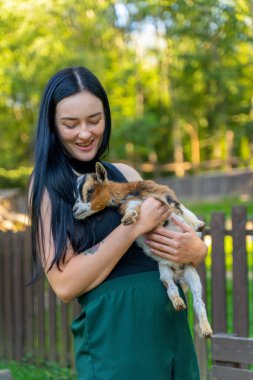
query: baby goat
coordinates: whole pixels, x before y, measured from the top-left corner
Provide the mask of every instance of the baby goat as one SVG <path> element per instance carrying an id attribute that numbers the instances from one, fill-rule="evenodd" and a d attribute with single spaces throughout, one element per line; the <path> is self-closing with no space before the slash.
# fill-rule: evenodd
<path id="1" fill-rule="evenodd" d="M 161 201 L 169 206 L 171 210 L 171 215 L 164 224 L 165 227 L 174 231 L 182 231 L 172 220 L 171 217 L 175 213 L 181 222 L 187 223 L 193 230 L 198 231 L 202 230 L 204 226 L 204 222 L 200 221 L 195 215 L 178 201 L 173 191 L 167 186 L 161 185 L 149 180 L 121 183 L 108 180 L 106 171 L 101 163 L 96 163 L 96 173 L 79 176 L 77 180 L 76 202 L 73 208 L 73 214 L 76 219 L 84 219 L 89 216 L 104 209 L 106 206 L 117 207 L 123 216 L 121 222 L 126 225 L 131 224 L 136 222 L 139 216 L 140 208 L 143 201 L 148 197 L 153 197 Z M 204 337 L 210 337 L 212 334 L 212 330 L 208 321 L 205 306 L 202 300 L 202 288 L 199 276 L 195 268 L 190 264 L 182 264 L 172 262 L 166 259 L 162 259 L 152 253 L 144 241 L 144 237 L 139 237 L 137 242 L 144 250 L 147 255 L 158 261 L 161 282 L 162 281 L 166 283 L 168 296 L 176 310 L 181 310 L 186 308 L 184 301 L 180 296 L 178 288 L 174 281 L 180 283 L 184 289 L 189 287 L 193 295 L 193 306 L 198 318 L 201 332 Z"/>

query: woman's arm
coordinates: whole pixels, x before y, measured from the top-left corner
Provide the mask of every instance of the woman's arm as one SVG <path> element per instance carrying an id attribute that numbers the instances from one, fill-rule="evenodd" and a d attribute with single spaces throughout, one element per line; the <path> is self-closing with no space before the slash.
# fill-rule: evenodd
<path id="1" fill-rule="evenodd" d="M 177 263 L 192 263 L 195 267 L 202 262 L 205 258 L 207 254 L 207 246 L 198 236 L 194 230 L 185 223 L 181 223 L 177 218 L 173 218 L 173 222 L 179 226 L 182 230 L 182 232 L 177 232 L 164 228 L 157 228 L 150 233 L 146 235 L 146 242 L 153 253 L 162 258 L 164 258 Z"/>
<path id="2" fill-rule="evenodd" d="M 148 198 L 141 206 L 140 217 L 136 223 L 128 226 L 120 225 L 107 236 L 100 244 L 95 252 L 91 254 L 76 254 L 70 244 L 66 256 L 65 262 L 60 264 L 60 269 L 55 265 L 48 271 L 51 262 L 54 256 L 54 245 L 50 227 L 51 215 L 51 209 L 49 196 L 46 191 L 42 203 L 42 220 L 44 228 L 45 257 L 43 260 L 43 265 L 50 284 L 57 295 L 63 302 L 69 302 L 78 296 L 94 288 L 104 281 L 108 275 L 133 242 L 141 235 L 152 230 L 159 224 L 167 218 L 169 214 L 168 207 L 160 202 L 152 198 Z"/>

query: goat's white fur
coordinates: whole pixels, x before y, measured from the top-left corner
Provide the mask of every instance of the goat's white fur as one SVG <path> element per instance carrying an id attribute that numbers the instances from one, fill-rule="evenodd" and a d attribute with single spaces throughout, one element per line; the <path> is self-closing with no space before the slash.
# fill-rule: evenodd
<path id="1" fill-rule="evenodd" d="M 195 268 L 189 264 L 178 264 L 166 259 L 163 259 L 153 254 L 145 243 L 144 237 L 139 237 L 137 242 L 143 249 L 146 254 L 156 260 L 158 263 L 161 281 L 166 282 L 168 296 L 176 310 L 181 310 L 186 308 L 185 302 L 179 294 L 179 290 L 175 282 L 178 282 L 182 287 L 184 291 L 188 288 L 191 290 L 193 297 L 193 307 L 198 318 L 201 334 L 205 337 L 210 337 L 212 334 L 212 330 L 207 318 L 207 315 L 205 305 L 202 299 L 202 287 L 199 276 Z M 182 216 L 174 215 L 169 216 L 167 228 L 173 231 L 182 231 L 174 222 L 171 216 L 178 218 L 181 222 L 185 222 L 196 231 L 203 224 L 193 213 L 181 204 L 180 207 L 182 211 Z"/>

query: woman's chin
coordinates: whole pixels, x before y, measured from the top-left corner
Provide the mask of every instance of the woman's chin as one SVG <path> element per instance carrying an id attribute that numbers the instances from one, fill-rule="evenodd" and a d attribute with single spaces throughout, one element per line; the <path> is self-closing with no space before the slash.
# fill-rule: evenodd
<path id="1" fill-rule="evenodd" d="M 73 158 L 74 158 L 80 161 L 87 162 L 93 160 L 95 158 L 97 151 L 91 151 L 89 152 L 81 152 L 80 154 L 80 152 L 73 154 L 72 153 Z"/>

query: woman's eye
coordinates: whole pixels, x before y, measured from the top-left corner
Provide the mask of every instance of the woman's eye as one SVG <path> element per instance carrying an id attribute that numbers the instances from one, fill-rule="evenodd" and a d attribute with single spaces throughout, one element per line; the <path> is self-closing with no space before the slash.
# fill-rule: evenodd
<path id="1" fill-rule="evenodd" d="M 65 124 L 64 126 L 69 129 L 71 129 L 75 128 L 76 124 L 70 124 L 72 125 L 68 124 Z"/>
<path id="2" fill-rule="evenodd" d="M 99 123 L 100 119 L 95 119 L 97 120 L 90 120 L 90 124 L 95 125 Z"/>

